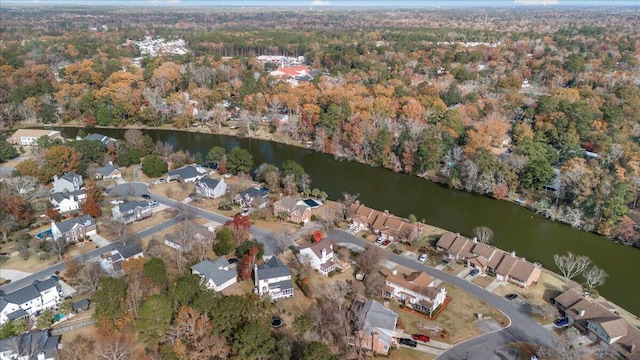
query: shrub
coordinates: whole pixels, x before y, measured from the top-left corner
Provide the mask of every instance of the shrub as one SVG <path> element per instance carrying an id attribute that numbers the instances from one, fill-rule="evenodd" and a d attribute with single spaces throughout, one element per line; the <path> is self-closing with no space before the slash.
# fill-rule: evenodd
<path id="1" fill-rule="evenodd" d="M 312 214 L 310 219 L 312 220 L 310 221 L 315 221 L 317 220 L 317 216 L 314 214 Z"/>

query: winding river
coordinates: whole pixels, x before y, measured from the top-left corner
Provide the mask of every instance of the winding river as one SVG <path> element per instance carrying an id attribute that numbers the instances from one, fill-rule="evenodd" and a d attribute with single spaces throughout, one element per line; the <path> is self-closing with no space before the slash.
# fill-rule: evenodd
<path id="1" fill-rule="evenodd" d="M 606 284 L 598 289 L 604 296 L 633 313 L 640 316 L 640 250 L 616 244 L 597 235 L 576 230 L 564 224 L 547 220 L 518 205 L 454 190 L 418 177 L 395 173 L 387 169 L 371 167 L 360 163 L 335 160 L 332 156 L 301 148 L 262 140 L 243 139 L 227 136 L 165 130 L 144 130 L 154 139 L 169 142 L 177 149 L 187 150 L 193 154 L 199 152 L 205 155 L 212 146 L 222 146 L 228 150 L 237 145 L 252 152 L 256 166 L 265 162 L 279 165 L 286 160 L 291 159 L 299 162 L 312 177 L 312 186 L 325 190 L 331 199 L 338 199 L 343 192 L 360 194 L 359 199 L 368 206 L 381 210 L 387 209 L 392 213 L 405 217 L 413 213 L 420 219 L 425 219 L 426 223 L 470 236 L 474 227 L 482 225 L 490 227 L 495 232 L 494 245 L 507 251 L 513 251 L 530 261 L 542 263 L 546 268 L 556 270 L 552 255 L 568 251 L 589 256 L 593 262 L 610 274 Z M 119 129 L 96 129 L 95 132 L 121 139 L 125 130 Z M 75 137 L 78 128 L 65 128 L 61 131 L 66 138 Z"/>

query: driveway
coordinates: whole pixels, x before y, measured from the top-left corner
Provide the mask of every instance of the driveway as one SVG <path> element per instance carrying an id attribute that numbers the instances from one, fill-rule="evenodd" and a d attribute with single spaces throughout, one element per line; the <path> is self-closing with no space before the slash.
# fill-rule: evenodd
<path id="1" fill-rule="evenodd" d="M 553 335 L 545 328 L 531 319 L 526 313 L 522 312 L 519 306 L 491 293 L 476 285 L 466 280 L 425 265 L 416 261 L 389 252 L 387 260 L 417 271 L 423 271 L 436 278 L 447 282 L 458 287 L 481 300 L 493 306 L 505 314 L 510 320 L 510 324 L 507 328 L 480 336 L 455 345 L 438 356 L 438 360 L 458 360 L 467 358 L 471 360 L 485 360 L 494 358 L 494 349 L 511 342 L 525 341 L 548 346 L 552 346 Z M 338 243 L 345 243 L 363 248 L 370 244 L 363 239 L 341 230 L 331 230 L 328 234 Z"/>
<path id="2" fill-rule="evenodd" d="M 0 270 L 0 277 L 4 278 L 5 279 L 10 280 L 13 282 L 27 277 L 31 275 L 33 273 L 30 273 L 18 270 L 8 269 L 4 268 Z"/>

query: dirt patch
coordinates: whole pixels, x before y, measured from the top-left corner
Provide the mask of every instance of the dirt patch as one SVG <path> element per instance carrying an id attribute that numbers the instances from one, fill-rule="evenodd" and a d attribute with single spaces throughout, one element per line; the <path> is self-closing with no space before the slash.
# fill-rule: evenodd
<path id="1" fill-rule="evenodd" d="M 487 287 L 488 285 L 492 283 L 495 278 L 488 276 L 476 276 L 471 282 L 483 288 Z"/>
<path id="2" fill-rule="evenodd" d="M 72 245 L 71 245 L 64 255 L 64 259 L 60 260 L 57 255 L 51 255 L 48 260 L 40 261 L 36 255 L 37 249 L 29 249 L 31 250 L 29 258 L 25 260 L 19 255 L 14 256 L 2 264 L 0 268 L 18 270 L 31 273 L 37 272 L 52 266 L 59 262 L 65 261 L 65 259 L 69 259 L 80 255 L 95 249 L 99 247 L 91 241 L 86 241 Z"/>
<path id="3" fill-rule="evenodd" d="M 135 222 L 129 225 L 132 232 L 137 233 L 151 227 L 161 224 L 167 220 L 168 210 L 164 210 L 159 212 L 155 213 L 149 218 L 141 220 L 142 221 Z"/>
<path id="4" fill-rule="evenodd" d="M 195 185 L 192 183 L 178 183 L 176 180 L 171 182 L 162 184 L 158 184 L 148 187 L 151 192 L 160 196 L 167 197 L 177 201 L 182 201 L 187 198 L 190 194 L 195 192 Z"/>

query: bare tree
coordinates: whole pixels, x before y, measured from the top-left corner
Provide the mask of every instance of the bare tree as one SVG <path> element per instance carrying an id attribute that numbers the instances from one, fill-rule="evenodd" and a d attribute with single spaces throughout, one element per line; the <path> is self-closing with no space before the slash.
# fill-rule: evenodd
<path id="1" fill-rule="evenodd" d="M 83 268 L 78 274 L 76 279 L 79 288 L 83 293 L 88 292 L 92 293 L 96 291 L 98 287 L 99 280 L 107 274 L 104 271 L 101 267 L 99 263 L 86 263 Z"/>
<path id="2" fill-rule="evenodd" d="M 381 290 L 385 284 L 385 278 L 380 272 L 376 271 L 371 273 L 365 277 L 364 282 L 367 297 L 381 296 Z"/>
<path id="3" fill-rule="evenodd" d="M 31 176 L 16 176 L 8 179 L 5 183 L 15 194 L 21 197 L 26 201 L 30 201 L 34 199 L 46 197 L 47 191 L 45 187 L 41 185 L 39 180 L 35 177 Z"/>
<path id="4" fill-rule="evenodd" d="M 593 356 L 594 360 L 603 360 L 618 359 L 619 355 L 615 349 L 614 346 L 601 342 L 598 346 L 593 349 Z"/>
<path id="5" fill-rule="evenodd" d="M 488 244 L 492 242 L 494 235 L 494 234 L 493 230 L 488 227 L 484 226 L 478 226 L 480 227 L 475 227 L 473 230 L 474 234 L 477 238 L 478 241 L 485 244 Z"/>
<path id="6" fill-rule="evenodd" d="M 591 260 L 587 256 L 581 255 L 576 255 L 568 251 L 566 255 L 562 255 L 554 254 L 554 260 L 556 265 L 564 278 L 567 282 L 581 273 L 591 264 Z"/>
<path id="7" fill-rule="evenodd" d="M 195 218 L 196 217 L 196 213 L 195 209 L 191 206 L 181 203 L 179 203 L 176 207 L 176 208 L 178 212 L 176 216 L 178 219 L 183 220 L 190 220 Z"/>
<path id="8" fill-rule="evenodd" d="M 419 238 L 420 233 L 419 228 L 416 224 L 411 224 L 403 223 L 398 232 L 397 233 L 398 240 L 401 242 L 405 242 L 412 246 Z"/>
<path id="9" fill-rule="evenodd" d="M 186 220 L 188 221 L 183 221 L 178 225 L 176 231 L 170 236 L 170 240 L 177 246 L 174 247 L 175 251 L 175 259 L 178 270 L 182 272 L 182 266 L 185 259 L 183 255 L 190 252 L 192 249 L 195 232 L 194 224 L 190 221 Z"/>
<path id="10" fill-rule="evenodd" d="M 75 337 L 72 341 L 65 342 L 64 347 L 61 351 L 62 359 L 69 360 L 82 360 L 90 358 L 95 344 L 94 340 L 84 335 L 80 334 Z"/>
<path id="11" fill-rule="evenodd" d="M 582 275 L 585 279 L 587 288 L 593 289 L 604 284 L 608 275 L 604 270 L 594 265 L 593 265 Z"/>
<path id="12" fill-rule="evenodd" d="M 569 208 L 568 206 L 566 216 L 567 221 L 571 224 L 572 227 L 577 228 L 581 228 L 581 222 L 583 214 L 582 210 L 578 208 Z"/>
<path id="13" fill-rule="evenodd" d="M 124 334 L 99 341 L 95 350 L 95 358 L 103 360 L 126 360 L 133 359 L 134 353 L 134 345 Z"/>
<path id="14" fill-rule="evenodd" d="M 14 215 L 8 214 L 3 214 L 2 218 L 0 220 L 0 233 L 1 231 L 3 237 L 3 241 L 7 242 L 7 238 L 10 231 L 19 225 L 18 221 L 17 220 Z"/>
<path id="15" fill-rule="evenodd" d="M 359 196 L 359 194 L 351 194 L 344 192 L 342 194 L 342 198 L 339 202 L 340 205 L 343 213 L 343 217 L 346 218 L 347 212 L 349 208 L 352 204 L 356 202 L 356 201 Z"/>
<path id="16" fill-rule="evenodd" d="M 69 248 L 69 243 L 64 238 L 60 238 L 58 239 L 49 240 L 46 242 L 46 246 L 47 250 L 57 255 L 59 259 L 62 259 L 65 251 Z"/>
<path id="17" fill-rule="evenodd" d="M 580 341 L 581 334 L 579 332 L 576 327 L 570 327 L 564 331 L 562 335 L 558 340 L 555 346 L 556 351 L 558 352 L 559 358 L 564 359 L 576 360 L 588 358 L 590 350 L 588 347 L 582 345 Z"/>
<path id="18" fill-rule="evenodd" d="M 368 246 L 365 250 L 358 255 L 357 260 L 360 266 L 360 269 L 367 272 L 377 269 L 380 263 L 386 256 L 386 252 L 379 247 L 373 246 Z"/>
<path id="19" fill-rule="evenodd" d="M 293 239 L 291 237 L 292 233 L 286 228 L 282 228 L 272 232 L 271 236 L 275 243 L 279 253 L 283 253 L 287 251 L 290 246 L 294 245 Z"/>
<path id="20" fill-rule="evenodd" d="M 132 232 L 129 224 L 111 219 L 105 221 L 103 228 L 107 230 L 115 239 L 115 240 L 120 242 L 124 245 L 130 242 L 134 239 L 134 233 Z"/>
<path id="21" fill-rule="evenodd" d="M 312 180 L 309 174 L 305 173 L 301 176 L 301 177 L 298 183 L 299 188 L 301 192 L 305 192 L 311 189 L 310 188 L 310 187 Z"/>
<path id="22" fill-rule="evenodd" d="M 552 318 L 556 317 L 558 314 L 558 309 L 554 306 L 546 302 L 540 305 L 533 305 L 531 309 L 531 313 L 543 319 Z"/>

